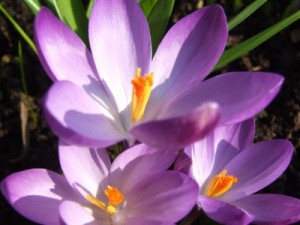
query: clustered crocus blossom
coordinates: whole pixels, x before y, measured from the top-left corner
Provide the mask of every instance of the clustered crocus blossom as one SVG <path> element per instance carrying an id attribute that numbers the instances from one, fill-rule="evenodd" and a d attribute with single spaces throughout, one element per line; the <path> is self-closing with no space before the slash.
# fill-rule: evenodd
<path id="1" fill-rule="evenodd" d="M 41 9 L 35 20 L 35 41 L 41 63 L 49 76 L 55 82 L 47 94 L 44 102 L 45 116 L 51 128 L 60 138 L 68 143 L 83 146 L 106 147 L 125 139 L 131 144 L 137 140 L 154 147 L 180 149 L 204 137 L 218 124 L 220 126 L 242 121 L 251 117 L 267 105 L 279 91 L 284 78 L 276 74 L 259 72 L 236 72 L 220 75 L 204 81 L 219 59 L 225 47 L 228 35 L 227 22 L 223 9 L 216 5 L 208 6 L 194 12 L 177 22 L 166 34 L 152 59 L 151 39 L 147 21 L 136 0 L 97 0 L 94 5 L 89 20 L 89 43 L 91 52 L 77 35 L 46 8 Z"/>
<path id="2" fill-rule="evenodd" d="M 41 63 L 49 76 L 54 82 L 44 100 L 45 115 L 51 128 L 60 138 L 59 157 L 63 175 L 44 169 L 30 169 L 10 175 L 1 182 L 1 191 L 8 201 L 20 214 L 39 224 L 106 225 L 173 225 L 189 213 L 195 205 L 212 219 L 223 224 L 240 225 L 252 223 L 267 224 L 289 224 L 300 220 L 300 200 L 287 196 L 272 194 L 253 194 L 272 182 L 285 170 L 292 156 L 292 146 L 287 140 L 275 140 L 253 144 L 254 120 L 250 118 L 268 104 L 279 91 L 283 81 L 282 76 L 270 73 L 255 72 L 236 72 L 224 74 L 205 80 L 219 59 L 225 47 L 228 32 L 225 14 L 220 6 L 212 5 L 196 11 L 177 22 L 166 34 L 152 59 L 151 37 L 146 19 L 136 0 L 96 0 L 89 21 L 89 43 L 91 51 L 74 32 L 45 8 L 41 9 L 35 20 L 35 41 Z M 121 153 L 112 163 L 105 148 L 122 140 L 127 140 L 131 146 L 138 141 L 145 143 L 135 145 Z M 178 156 L 176 150 L 185 147 L 184 151 Z M 169 170 L 175 160 L 174 171 Z"/>
<path id="3" fill-rule="evenodd" d="M 184 149 L 185 155 L 183 154 L 176 163 L 176 168 L 187 173 L 198 183 L 200 190 L 198 198 L 198 206 L 212 219 L 222 224 L 241 225 L 253 223 L 258 224 L 292 224 L 300 220 L 300 200 L 292 197 L 276 194 L 253 194 L 268 185 L 281 175 L 287 167 L 291 159 L 293 151 L 293 147 L 289 141 L 285 140 L 271 140 L 253 144 L 254 128 L 254 121 L 251 119 L 244 122 L 216 128 L 211 134 L 204 139 L 191 145 Z"/>
<path id="4" fill-rule="evenodd" d="M 43 169 L 32 169 L 12 174 L 2 181 L 1 190 L 8 201 L 20 214 L 35 222 L 48 225 L 63 224 L 81 225 L 85 224 L 118 225 L 171 225 L 186 215 L 196 203 L 198 191 L 198 186 L 194 180 L 180 172 L 167 170 L 177 155 L 172 151 L 159 151 L 141 144 L 133 147 L 122 153 L 111 163 L 106 150 L 64 145 L 60 144 L 59 150 L 60 163 L 65 176 Z"/>

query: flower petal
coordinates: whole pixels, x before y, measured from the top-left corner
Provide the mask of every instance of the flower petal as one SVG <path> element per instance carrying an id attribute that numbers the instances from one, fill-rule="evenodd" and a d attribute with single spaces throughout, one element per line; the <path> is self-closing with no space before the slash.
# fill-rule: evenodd
<path id="1" fill-rule="evenodd" d="M 217 5 L 212 5 L 203 8 L 187 16 L 176 23 L 168 32 L 162 41 L 154 57 L 152 65 L 152 70 L 155 74 L 154 81 L 154 87 L 158 87 L 151 92 L 151 99 L 148 104 L 150 108 L 157 106 L 158 109 L 167 102 L 183 93 L 197 82 L 202 81 L 214 67 L 221 55 L 225 47 L 228 35 L 226 18 L 223 9 Z"/>
<path id="2" fill-rule="evenodd" d="M 138 164 L 143 164 L 145 168 L 150 168 L 148 169 L 143 169 L 146 171 L 151 173 L 151 175 L 153 171 L 157 171 L 155 172 L 166 170 L 173 162 L 177 155 L 176 151 L 172 150 L 165 149 L 161 149 L 153 148 L 147 145 L 143 144 L 139 144 L 130 148 L 123 152 L 114 160 L 112 164 L 111 171 L 113 171 L 119 169 L 123 170 L 129 164 L 133 163 L 133 161 Z M 149 157 L 145 163 L 143 162 L 145 157 L 146 158 Z M 157 161 L 159 161 L 159 164 L 157 164 Z"/>
<path id="3" fill-rule="evenodd" d="M 263 188 L 272 182 L 282 174 L 287 167 L 291 159 L 293 151 L 293 146 L 289 141 L 283 140 L 274 140 L 270 141 L 262 142 L 253 145 L 249 148 L 243 151 L 238 155 L 223 168 L 227 170 L 227 173 L 234 176 L 238 178 L 238 182 L 234 184 L 230 190 L 219 197 L 221 200 L 228 201 L 234 201 L 238 199 L 242 198 L 255 192 Z"/>
<path id="4" fill-rule="evenodd" d="M 113 118 L 108 109 L 92 100 L 82 89 L 70 82 L 66 81 L 60 81 L 53 84 L 46 96 L 44 101 L 45 115 L 49 125 L 58 136 L 69 143 L 81 145 L 85 145 L 97 147 L 104 147 L 115 143 L 120 140 L 124 139 L 125 134 L 121 133 L 122 129 L 121 125 Z"/>
<path id="5" fill-rule="evenodd" d="M 217 104 L 213 103 L 206 103 L 191 112 L 181 116 L 159 120 L 152 121 L 143 123 L 134 127 L 129 132 L 140 141 L 148 145 L 160 148 L 177 149 L 183 148 L 188 145 L 204 137 L 214 128 L 217 123 L 219 119 L 219 112 Z"/>
<path id="6" fill-rule="evenodd" d="M 254 72 L 235 72 L 231 73 L 220 75 L 207 80 L 192 88 L 183 95 L 179 97 L 161 112 L 161 117 L 171 117 L 181 115 L 192 110 L 205 102 L 211 101 L 219 104 L 221 114 L 220 125 L 225 125 L 245 120 L 253 116 L 269 104 L 271 101 L 277 94 L 280 89 L 283 82 L 283 78 L 282 76 L 270 73 Z"/>
<path id="7" fill-rule="evenodd" d="M 86 209 L 76 202 L 68 201 L 63 201 L 60 206 L 59 209 L 60 218 L 64 224 L 81 225 L 85 224 L 92 225 L 97 225 L 101 224 L 106 225 L 110 225 L 109 221 L 102 220 L 100 221 L 95 219 L 92 214 L 87 211 Z"/>
<path id="8" fill-rule="evenodd" d="M 126 193 L 132 189 L 137 183 L 143 179 L 159 172 L 166 171 L 172 164 L 177 156 L 177 152 L 173 150 L 161 149 L 155 149 L 143 144 L 139 144 L 123 152 L 116 158 L 112 164 L 110 178 L 110 184 L 121 188 L 122 192 Z"/>
<path id="9" fill-rule="evenodd" d="M 59 224 L 59 220 L 58 209 L 62 199 L 76 199 L 77 197 L 65 179 L 61 176 L 51 171 L 43 169 L 31 169 L 15 173 L 5 178 L 1 183 L 1 191 L 13 208 L 25 217 L 39 224 Z"/>
<path id="10" fill-rule="evenodd" d="M 233 205 L 214 199 L 204 196 L 200 196 L 199 199 L 199 203 L 206 214 L 212 219 L 222 224 L 239 225 L 248 225 L 252 220 L 252 216 L 240 208 L 237 207 Z"/>
<path id="11" fill-rule="evenodd" d="M 198 192 L 197 184 L 187 176 L 179 172 L 173 171 L 167 171 L 165 172 L 158 173 L 150 177 L 145 177 L 145 179 L 135 186 L 126 197 L 127 205 L 119 212 L 121 217 L 124 216 L 138 218 L 140 221 L 145 220 L 150 220 L 163 223 L 164 224 L 174 223 L 186 215 L 196 203 Z"/>
<path id="12" fill-rule="evenodd" d="M 66 178 L 72 187 L 76 188 L 85 198 L 87 193 L 97 196 L 98 190 L 99 188 L 103 190 L 107 187 L 107 183 L 105 179 L 108 175 L 111 164 L 109 156 L 105 149 L 95 149 L 86 147 L 82 147 L 71 145 L 67 145 L 61 142 L 60 141 L 59 148 L 59 154 L 60 164 Z"/>
<path id="13" fill-rule="evenodd" d="M 115 99 L 119 113 L 123 113 L 124 118 L 122 119 L 123 123 L 128 123 L 123 126 L 129 127 L 130 117 L 130 108 L 126 106 L 130 104 L 132 97 L 132 88 L 131 81 L 135 74 L 137 68 L 141 68 L 144 73 L 150 73 L 149 69 L 151 57 L 151 45 L 150 34 L 147 21 L 141 9 L 135 0 L 103 0 L 95 2 L 90 18 L 89 27 L 89 35 L 92 52 L 98 70 L 104 80 L 106 85 Z"/>
<path id="14" fill-rule="evenodd" d="M 300 220 L 300 200 L 292 197 L 282 195 L 274 194 L 254 194 L 256 195 L 251 195 L 232 203 L 233 204 L 241 208 L 246 211 L 254 217 L 253 221 L 256 224 L 293 224 Z"/>
<path id="15" fill-rule="evenodd" d="M 92 79 L 99 81 L 97 73 L 91 54 L 82 41 L 68 26 L 54 16 L 50 10 L 46 8 L 42 8 L 36 17 L 35 22 L 35 41 L 39 57 L 47 73 L 53 81 L 62 80 L 69 80 L 81 87 L 90 84 Z"/>
<path id="16" fill-rule="evenodd" d="M 192 162 L 190 173 L 191 177 L 197 182 L 200 188 L 201 193 L 203 193 L 202 187 L 205 182 L 209 179 L 210 175 L 212 176 L 216 175 L 214 171 L 217 171 L 217 173 L 230 161 L 239 153 L 242 148 L 248 147 L 252 143 L 254 135 L 254 122 L 253 118 L 243 122 L 225 126 L 220 126 L 216 128 L 213 132 L 203 139 L 189 146 L 184 149 L 185 153 L 191 158 Z"/>

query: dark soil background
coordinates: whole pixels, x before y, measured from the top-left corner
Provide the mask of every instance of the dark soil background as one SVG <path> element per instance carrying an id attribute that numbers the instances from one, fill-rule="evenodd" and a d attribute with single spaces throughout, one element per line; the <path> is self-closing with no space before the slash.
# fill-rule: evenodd
<path id="1" fill-rule="evenodd" d="M 9 174 L 31 168 L 45 168 L 60 172 L 57 154 L 57 139 L 52 133 L 44 120 L 41 110 L 41 100 L 51 83 L 41 67 L 36 56 L 2 14 L 0 14 L 0 181 Z M 280 193 L 300 198 L 300 84 L 300 21 L 292 25 L 246 55 L 223 68 L 218 73 L 230 71 L 269 71 L 282 74 L 286 79 L 282 90 L 275 100 L 262 112 L 256 118 L 256 141 L 267 140 L 278 138 L 289 139 L 293 144 L 295 148 L 293 159 L 287 171 L 271 185 L 263 190 L 263 192 Z M 233 46 L 281 20 L 285 10 L 291 1 L 269 1 L 253 15 L 236 28 L 231 31 L 228 40 L 228 47 Z M 34 17 L 21 0 L 2 0 L 1 3 L 28 33 L 32 36 L 33 22 Z M 6 225 L 13 224 L 27 225 L 34 224 L 17 214 L 7 203 L 0 193 L 0 224 Z M 196 9 L 198 0 L 177 0 L 170 25 L 182 17 Z M 24 98 L 19 67 L 18 46 L 18 41 L 22 42 L 25 64 L 25 71 L 29 94 L 29 99 Z M 232 3 L 237 1 L 222 0 L 217 2 L 223 6 L 229 19 L 252 1 L 242 0 L 239 8 Z M 38 116 L 39 121 L 35 122 L 26 112 L 29 106 Z"/>

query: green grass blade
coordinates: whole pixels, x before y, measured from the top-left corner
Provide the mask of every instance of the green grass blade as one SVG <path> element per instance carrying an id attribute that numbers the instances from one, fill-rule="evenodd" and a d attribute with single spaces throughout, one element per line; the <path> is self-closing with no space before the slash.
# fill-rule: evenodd
<path id="1" fill-rule="evenodd" d="M 24 62 L 23 52 L 21 43 L 19 40 L 18 45 L 18 52 L 20 68 L 21 78 L 21 82 L 23 90 L 26 96 L 27 95 L 28 97 L 28 92 L 27 85 L 25 77 Z"/>
<path id="2" fill-rule="evenodd" d="M 170 16 L 171 16 L 175 1 L 176 0 L 164 0 L 162 1 L 158 1 L 153 8 L 149 16 L 148 21 L 150 29 L 151 36 L 152 42 L 152 50 L 153 54 L 154 54 L 165 33 L 169 20 Z"/>
<path id="3" fill-rule="evenodd" d="M 285 19 L 268 28 L 260 33 L 244 41 L 231 49 L 225 50 L 221 58 L 214 69 L 215 70 L 220 68 L 231 62 L 239 57 L 255 48 L 282 30 L 296 21 L 300 19 L 300 10 L 297 12 Z"/>
<path id="4" fill-rule="evenodd" d="M 37 114 L 33 111 L 33 109 L 32 105 L 29 100 L 29 96 L 26 79 L 25 77 L 24 62 L 23 52 L 21 43 L 19 40 L 18 45 L 18 50 L 19 62 L 20 68 L 21 80 L 22 88 L 24 92 L 25 96 L 25 102 L 29 110 L 30 116 L 34 123 L 37 124 L 38 122 L 38 118 Z"/>
<path id="5" fill-rule="evenodd" d="M 94 4 L 95 0 L 90 0 L 87 8 L 87 13 L 86 13 L 88 18 L 89 18 L 92 8 Z"/>
<path id="6" fill-rule="evenodd" d="M 81 0 L 57 0 L 57 5 L 60 13 L 64 22 L 73 30 L 77 33 L 86 44 L 88 44 L 88 31 L 87 26 L 88 22 L 85 9 L 83 4 Z"/>
<path id="7" fill-rule="evenodd" d="M 255 1 L 243 10 L 231 20 L 228 24 L 228 29 L 230 30 L 237 26 L 238 25 L 253 13 L 265 3 L 268 1 L 266 0 L 257 0 Z"/>
<path id="8" fill-rule="evenodd" d="M 41 4 L 39 0 L 22 0 L 31 10 L 33 13 L 33 14 L 37 14 L 37 13 L 40 9 L 41 8 Z"/>
<path id="9" fill-rule="evenodd" d="M 4 15 L 7 18 L 17 31 L 23 38 L 32 50 L 37 54 L 37 51 L 34 44 L 32 40 L 26 33 L 19 25 L 10 15 L 3 7 L 0 3 L 0 10 Z"/>
<path id="10" fill-rule="evenodd" d="M 148 18 L 154 6 L 155 6 L 158 1 L 159 0 L 140 0 L 137 2 L 141 5 L 140 6 L 142 9 L 146 17 Z M 160 0 L 160 2 L 166 1 L 164 0 Z"/>
<path id="11" fill-rule="evenodd" d="M 59 18 L 59 19 L 63 21 L 63 18 L 60 11 L 58 7 L 57 0 L 45 0 L 46 4 L 51 10 L 52 12 L 56 14 Z"/>

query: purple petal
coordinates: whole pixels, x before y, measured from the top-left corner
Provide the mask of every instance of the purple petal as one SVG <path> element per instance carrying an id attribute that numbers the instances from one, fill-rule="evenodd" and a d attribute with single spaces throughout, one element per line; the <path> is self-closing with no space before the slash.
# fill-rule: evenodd
<path id="1" fill-rule="evenodd" d="M 151 93 L 151 99 L 149 103 L 150 108 L 157 106 L 157 110 L 160 110 L 161 106 L 165 104 L 164 102 L 169 102 L 171 98 L 178 96 L 183 93 L 197 82 L 202 81 L 215 65 L 223 52 L 227 39 L 227 24 L 225 14 L 222 8 L 217 5 L 211 5 L 195 12 L 178 21 L 168 32 L 162 41 L 154 57 L 152 65 L 152 69 L 155 74 L 154 79 L 154 87 L 161 85 Z"/>
<path id="2" fill-rule="evenodd" d="M 236 176 L 238 180 L 227 193 L 224 194 L 219 198 L 225 201 L 234 201 L 238 199 L 242 198 L 255 192 L 263 188 L 268 185 L 281 175 L 287 167 L 291 159 L 293 151 L 293 146 L 289 141 L 283 140 L 275 140 L 271 141 L 262 142 L 252 145 L 251 147 L 243 151 L 224 167 L 223 169 L 226 169 L 228 174 Z"/>
<path id="3" fill-rule="evenodd" d="M 237 72 L 235 73 L 230 73 L 217 76 L 207 80 L 192 88 L 169 105 L 160 115 L 164 117 L 171 117 L 181 115 L 192 110 L 205 102 L 211 101 L 219 104 L 221 114 L 220 125 L 224 125 L 242 121 L 253 116 L 267 106 L 276 95 L 280 89 L 283 82 L 283 78 L 282 76 L 270 73 L 254 72 Z"/>
<path id="4" fill-rule="evenodd" d="M 149 166 L 149 169 L 143 169 L 153 173 L 150 171 L 157 171 L 155 172 L 166 170 L 173 162 L 177 155 L 176 151 L 172 150 L 164 149 L 159 149 L 153 148 L 144 144 L 139 144 L 130 148 L 123 152 L 114 160 L 112 164 L 111 171 L 113 171 L 119 169 L 123 170 L 126 166 L 134 161 L 139 164 L 144 164 L 138 160 L 143 161 L 145 157 L 146 158 L 149 157 L 149 158 L 144 166 L 148 168 Z M 150 167 L 154 167 L 152 168 L 150 170 Z M 156 163 L 159 161 L 159 164 Z M 152 159 L 150 158 L 153 157 Z"/>
<path id="5" fill-rule="evenodd" d="M 204 196 L 200 196 L 199 199 L 199 203 L 206 214 L 212 219 L 222 224 L 239 225 L 248 225 L 252 220 L 252 216 L 240 208 L 230 204 L 214 199 Z"/>
<path id="6" fill-rule="evenodd" d="M 111 168 L 110 180 L 110 184 L 114 186 L 120 187 L 125 194 L 134 187 L 137 183 L 143 179 L 159 172 L 166 171 L 172 164 L 177 156 L 177 152 L 173 150 L 161 149 L 155 149 L 143 144 L 139 144 L 121 153 L 114 161 Z"/>
<path id="7" fill-rule="evenodd" d="M 183 148 L 188 145 L 204 137 L 214 128 L 217 123 L 219 119 L 219 110 L 217 105 L 213 103 L 207 103 L 188 113 L 179 117 L 168 118 L 154 121 L 146 122 L 134 127 L 129 132 L 140 141 L 148 145 L 160 148 L 174 149 L 178 149 Z"/>
<path id="8" fill-rule="evenodd" d="M 174 164 L 174 169 L 175 171 L 179 171 L 185 174 L 189 175 L 191 174 L 192 160 L 183 150 L 180 150 L 180 151 L 176 160 Z"/>
<path id="9" fill-rule="evenodd" d="M 201 188 L 208 178 L 210 178 L 210 174 L 217 175 L 213 173 L 219 173 L 221 169 L 239 153 L 243 148 L 247 147 L 252 144 L 254 133 L 254 122 L 253 118 L 248 120 L 241 123 L 236 123 L 236 124 L 218 127 L 215 130 L 202 140 L 195 143 L 185 148 L 185 152 L 192 160 L 191 175 L 197 182 L 201 190 Z"/>
<path id="10" fill-rule="evenodd" d="M 151 220 L 163 223 L 164 224 L 174 223 L 186 215 L 196 203 L 198 192 L 198 186 L 194 181 L 187 176 L 179 172 L 173 171 L 166 171 L 146 178 L 134 187 L 126 197 L 127 204 L 125 208 L 120 212 L 120 216 L 125 216 L 139 218 L 140 221 L 145 220 Z"/>
<path id="11" fill-rule="evenodd" d="M 108 175 L 111 164 L 110 159 L 105 149 L 96 149 L 71 145 L 66 145 L 60 142 L 59 149 L 59 154 L 60 164 L 66 178 L 72 187 L 76 188 L 86 198 L 87 192 L 95 197 L 97 194 L 99 189 L 105 190 L 107 183 L 105 179 Z"/>
<path id="12" fill-rule="evenodd" d="M 283 224 L 293 224 L 300 220 L 300 200 L 298 199 L 287 196 L 275 194 L 256 194 L 254 195 L 248 196 L 237 201 L 232 203 L 233 204 L 241 208 L 246 211 L 254 217 L 253 221 L 256 224 L 270 224 L 268 225 L 274 224 L 278 225 Z"/>
<path id="13" fill-rule="evenodd" d="M 124 110 L 124 115 L 123 122 L 126 123 L 130 122 L 130 110 L 128 106 L 132 98 L 132 88 L 131 81 L 135 75 L 137 68 L 141 68 L 143 73 L 150 73 L 149 69 L 151 57 L 151 45 L 150 34 L 147 21 L 141 9 L 135 0 L 102 0 L 95 2 L 90 18 L 89 27 L 89 34 L 92 52 L 98 70 L 115 100 L 118 108 L 118 113 Z M 125 124 L 124 127 L 129 127 L 129 124 Z"/>
<path id="14" fill-rule="evenodd" d="M 99 81 L 92 57 L 89 51 L 77 35 L 65 24 L 54 16 L 51 11 L 46 8 L 42 8 L 39 12 L 35 20 L 35 40 L 40 60 L 46 71 L 53 81 L 62 80 L 69 80 L 81 87 L 91 83 L 91 79 Z"/>
<path id="15" fill-rule="evenodd" d="M 81 225 L 85 224 L 92 225 L 97 225 L 101 224 L 105 225 L 109 225 L 111 224 L 109 221 L 97 220 L 94 216 L 78 203 L 70 201 L 63 201 L 60 206 L 59 209 L 60 218 L 64 224 Z"/>
<path id="16" fill-rule="evenodd" d="M 8 201 L 16 211 L 25 217 L 37 223 L 44 224 L 59 224 L 59 220 L 58 209 L 62 199 L 76 199 L 75 193 L 63 177 L 51 171 L 43 169 L 32 169 L 12 174 L 5 178 L 1 183 L 1 191 Z"/>
<path id="17" fill-rule="evenodd" d="M 69 143 L 81 145 L 85 145 L 99 147 L 104 147 L 115 143 L 120 140 L 125 138 L 120 124 L 113 118 L 108 109 L 95 101 L 77 86 L 70 82 L 66 81 L 60 81 L 53 84 L 46 95 L 44 103 L 45 115 L 49 125 L 58 136 Z"/>

